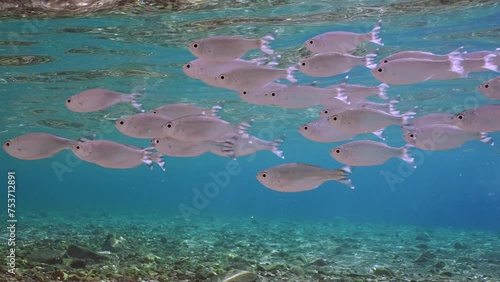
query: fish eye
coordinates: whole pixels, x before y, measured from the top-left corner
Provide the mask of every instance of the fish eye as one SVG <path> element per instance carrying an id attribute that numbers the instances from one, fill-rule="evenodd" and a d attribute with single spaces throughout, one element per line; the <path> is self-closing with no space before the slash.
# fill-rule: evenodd
<path id="1" fill-rule="evenodd" d="M 380 74 L 381 72 L 382 74 L 383 70 L 382 68 L 378 68 L 377 70 Z"/>
<path id="2" fill-rule="evenodd" d="M 301 63 L 302 66 L 306 66 L 306 63 L 304 62 Z"/>
<path id="3" fill-rule="evenodd" d="M 247 91 L 243 91 L 242 94 L 245 95 L 247 94 Z"/>
<path id="4" fill-rule="evenodd" d="M 275 97 L 277 95 L 275 94 L 277 93 L 273 92 L 272 91 L 271 96 Z"/>
<path id="5" fill-rule="evenodd" d="M 192 45 L 193 48 L 197 48 L 200 46 L 196 43 L 195 43 L 193 44 Z"/>
<path id="6" fill-rule="evenodd" d="M 224 80 L 225 78 L 225 76 L 224 75 L 221 75 L 220 74 L 219 79 Z"/>
<path id="7" fill-rule="evenodd" d="M 489 84 L 485 84 L 484 87 L 485 88 L 489 88 Z"/>
<path id="8" fill-rule="evenodd" d="M 171 128 L 172 127 L 172 123 L 168 122 L 168 124 L 167 122 L 165 126 L 168 128 Z"/>
<path id="9" fill-rule="evenodd" d="M 382 61 L 384 62 L 382 63 L 387 63 L 389 61 L 386 59 Z"/>
<path id="10" fill-rule="evenodd" d="M 67 102 L 70 103 L 71 103 L 71 99 L 67 99 Z"/>
<path id="11" fill-rule="evenodd" d="M 77 149 L 78 151 L 81 147 L 78 145 L 74 147 Z"/>
<path id="12" fill-rule="evenodd" d="M 303 126 L 304 131 L 305 130 L 308 130 L 308 126 Z"/>
<path id="13" fill-rule="evenodd" d="M 154 139 L 154 143 L 159 144 L 160 142 L 160 140 L 158 139 Z"/>
<path id="14" fill-rule="evenodd" d="M 309 44 L 313 44 L 314 42 L 315 41 L 311 40 L 310 39 Z"/>
<path id="15" fill-rule="evenodd" d="M 328 110 L 324 110 L 323 112 L 324 114 L 328 114 L 330 112 Z"/>
<path id="16" fill-rule="evenodd" d="M 10 144 L 11 143 L 7 142 L 6 141 L 5 146 L 10 146 Z"/>
<path id="17" fill-rule="evenodd" d="M 267 176 L 267 174 L 265 173 L 261 173 L 261 177 L 264 178 L 268 177 Z"/>
<path id="18" fill-rule="evenodd" d="M 159 113 L 155 110 L 151 112 L 154 114 L 156 114 Z"/>
<path id="19" fill-rule="evenodd" d="M 340 149 L 336 149 L 333 151 L 337 154 L 340 154 Z"/>
<path id="20" fill-rule="evenodd" d="M 118 124 L 123 125 L 124 123 L 124 121 L 122 120 L 118 122 L 120 123 Z"/>
<path id="21" fill-rule="evenodd" d="M 413 133 L 409 133 L 409 137 L 411 138 L 415 138 L 415 135 Z"/>
<path id="22" fill-rule="evenodd" d="M 335 121 L 339 120 L 338 119 L 338 117 L 336 116 L 332 116 L 332 120 Z"/>
<path id="23" fill-rule="evenodd" d="M 460 114 L 456 117 L 460 120 L 461 120 L 465 117 L 464 116 Z"/>
<path id="24" fill-rule="evenodd" d="M 186 64 L 186 66 L 185 67 L 189 69 L 191 66 L 190 64 Z"/>

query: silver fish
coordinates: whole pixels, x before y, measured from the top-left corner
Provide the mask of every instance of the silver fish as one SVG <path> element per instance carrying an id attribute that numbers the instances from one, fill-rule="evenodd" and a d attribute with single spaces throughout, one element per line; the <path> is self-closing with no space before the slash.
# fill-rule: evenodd
<path id="1" fill-rule="evenodd" d="M 152 140 L 151 145 L 159 152 L 165 155 L 175 157 L 190 157 L 199 156 L 205 153 L 209 152 L 213 150 L 220 150 L 221 155 L 234 157 L 234 152 L 235 151 L 231 152 L 233 144 L 226 142 L 218 142 L 210 140 L 206 140 L 198 142 L 193 142 L 183 141 L 168 137 L 158 138 Z"/>
<path id="2" fill-rule="evenodd" d="M 481 84 L 477 87 L 478 91 L 482 93 L 484 95 L 493 99 L 495 99 L 500 100 L 500 76 L 492 79 Z"/>
<path id="3" fill-rule="evenodd" d="M 439 114 L 435 113 L 433 114 L 429 114 L 425 115 L 415 118 L 411 121 L 411 126 L 414 127 L 419 127 L 437 124 L 442 124 L 453 125 L 453 119 L 452 121 L 453 114 Z"/>
<path id="4" fill-rule="evenodd" d="M 46 133 L 29 133 L 11 139 L 3 143 L 3 148 L 7 154 L 13 157 L 24 160 L 34 160 L 52 157 L 59 152 L 65 149 L 71 149 L 72 145 L 76 144 L 79 140 L 72 140 L 55 135 Z"/>
<path id="5" fill-rule="evenodd" d="M 353 50 L 360 44 L 366 42 L 371 42 L 383 46 L 382 40 L 379 36 L 380 26 L 381 21 L 378 22 L 371 32 L 364 34 L 343 31 L 327 32 L 314 37 L 308 40 L 304 43 L 305 47 L 312 52 L 317 53 L 324 53 L 333 52 L 346 53 Z"/>
<path id="6" fill-rule="evenodd" d="M 356 136 L 356 134 L 345 132 L 337 129 L 332 126 L 328 120 L 328 117 L 324 117 L 317 120 L 301 125 L 298 130 L 301 135 L 310 140 L 324 143 L 345 141 L 346 140 L 350 140 Z"/>
<path id="7" fill-rule="evenodd" d="M 188 44 L 188 50 L 195 56 L 206 60 L 219 61 L 225 61 L 239 58 L 249 51 L 255 49 L 259 49 L 267 54 L 274 54 L 273 50 L 269 47 L 269 41 L 275 40 L 272 35 L 267 35 L 259 39 L 250 39 L 234 36 L 215 36 L 194 41 Z"/>
<path id="8" fill-rule="evenodd" d="M 232 124 L 226 121 L 212 117 L 199 115 L 197 116 L 188 116 L 175 119 L 164 124 L 163 129 L 165 133 L 165 137 L 169 137 L 184 141 L 197 142 L 205 140 L 215 140 L 220 136 L 227 133 L 246 134 L 246 130 L 251 126 L 251 122 L 244 122 L 237 124 Z"/>
<path id="9" fill-rule="evenodd" d="M 453 57 L 460 56 L 463 47 L 461 47 L 447 54 L 443 55 L 435 54 L 430 52 L 422 51 L 404 51 L 393 54 L 386 57 L 379 61 L 378 65 L 382 65 L 389 62 L 400 59 L 406 59 L 410 58 L 417 59 L 421 59 L 439 61 L 448 60 Z"/>
<path id="10" fill-rule="evenodd" d="M 363 57 L 355 56 L 349 54 L 335 53 L 323 53 L 321 54 L 317 54 L 303 60 L 298 63 L 298 69 L 304 74 L 315 77 L 329 77 L 348 72 L 355 66 L 365 66 L 370 69 L 376 66 L 373 61 L 377 54 L 369 54 Z"/>
<path id="11" fill-rule="evenodd" d="M 125 135 L 137 138 L 146 138 L 144 139 L 159 138 L 165 136 L 162 126 L 169 121 L 173 120 L 173 118 L 148 112 L 149 113 L 142 113 L 130 116 L 125 118 L 119 119 L 115 121 L 115 126 L 119 131 Z"/>
<path id="12" fill-rule="evenodd" d="M 280 69 L 264 66 L 247 66 L 249 67 L 244 67 L 233 69 L 225 73 L 220 74 L 217 78 L 217 81 L 225 88 L 239 91 L 263 86 L 273 81 L 281 78 L 285 78 L 293 83 L 297 82 L 293 74 L 296 69 L 294 66 L 284 69 Z"/>
<path id="13" fill-rule="evenodd" d="M 442 80 L 455 79 L 465 77 L 465 73 L 462 64 L 463 59 L 459 56 L 454 56 L 448 60 L 438 61 L 432 60 L 408 58 L 395 60 L 384 64 L 378 65 L 371 70 L 372 75 L 379 81 L 389 84 L 401 85 L 410 84 L 431 80 Z"/>
<path id="14" fill-rule="evenodd" d="M 381 131 L 388 126 L 395 124 L 399 124 L 405 126 L 409 126 L 411 120 L 416 113 L 411 111 L 401 115 L 397 114 L 392 114 L 381 111 L 365 108 L 359 109 L 347 110 L 328 117 L 330 124 L 337 129 L 348 133 L 357 134 L 372 132 L 384 140 L 384 138 Z"/>
<path id="15" fill-rule="evenodd" d="M 103 167 L 110 168 L 120 168 L 120 169 L 136 167 L 144 163 L 151 169 L 153 162 L 158 164 L 162 170 L 165 170 L 163 160 L 161 154 L 152 152 L 153 147 L 150 147 L 142 149 L 138 147 L 106 140 L 91 140 L 89 141 L 85 141 L 74 144 L 71 148 L 75 155 L 81 159 L 88 162 L 94 163 Z"/>
<path id="16" fill-rule="evenodd" d="M 487 105 L 469 109 L 455 115 L 452 118 L 454 125 L 459 127 L 464 130 L 474 132 L 489 132 L 500 131 L 500 104 L 490 104 L 492 105 Z"/>
<path id="17" fill-rule="evenodd" d="M 68 109 L 75 112 L 93 112 L 102 110 L 110 107 L 118 103 L 129 103 L 133 106 L 139 111 L 144 112 L 141 104 L 135 100 L 143 95 L 143 93 L 133 93 L 129 95 L 116 92 L 104 89 L 97 88 L 85 91 L 72 96 L 65 101 L 65 104 Z"/>
<path id="18" fill-rule="evenodd" d="M 329 151 L 332 157 L 339 162 L 352 166 L 371 166 L 383 164 L 392 158 L 399 158 L 406 162 L 412 166 L 415 167 L 414 159 L 408 154 L 408 149 L 414 146 L 408 144 L 400 148 L 391 147 L 383 143 L 369 140 L 356 140 L 334 148 Z"/>
<path id="19" fill-rule="evenodd" d="M 298 192 L 311 190 L 316 188 L 325 182 L 331 180 L 337 181 L 354 189 L 349 178 L 350 171 L 349 167 L 335 170 L 324 169 L 318 166 L 298 163 L 289 163 L 286 164 L 275 166 L 259 172 L 256 176 L 259 182 L 268 188 L 274 190 L 281 192 Z"/>
<path id="20" fill-rule="evenodd" d="M 184 65 L 182 69 L 184 73 L 188 76 L 192 78 L 199 79 L 215 79 L 220 74 L 236 68 L 248 66 L 263 65 L 267 58 L 263 57 L 255 60 L 249 60 L 235 59 L 224 61 L 217 61 L 215 62 L 211 60 L 199 59 L 194 60 Z"/>
<path id="21" fill-rule="evenodd" d="M 180 103 L 176 104 L 170 104 L 158 107 L 150 111 L 151 113 L 160 115 L 165 116 L 171 119 L 179 118 L 184 116 L 195 115 L 205 115 L 213 117 L 220 118 L 218 113 L 223 108 L 217 105 L 210 108 L 204 108 L 191 104 Z"/>
<path id="22" fill-rule="evenodd" d="M 307 85 L 292 84 L 269 92 L 265 94 L 268 98 L 269 104 L 285 108 L 299 109 L 300 108 L 307 108 L 320 105 L 325 106 L 339 106 L 348 105 L 349 102 L 343 91 L 343 88 L 328 89 Z"/>
<path id="23" fill-rule="evenodd" d="M 416 127 L 406 132 L 403 137 L 406 142 L 418 148 L 425 150 L 447 150 L 462 147 L 467 141 L 477 140 L 490 145 L 494 145 L 492 138 L 488 136 L 488 134 L 484 132 L 474 132 L 466 131 L 455 126 L 444 124 L 435 124 Z"/>
<path id="24" fill-rule="evenodd" d="M 384 103 L 377 103 L 366 100 L 353 103 L 349 105 L 338 107 L 331 107 L 324 109 L 320 110 L 320 117 L 328 117 L 334 114 L 347 110 L 366 108 L 371 109 L 377 110 L 392 114 L 399 114 L 399 110 L 398 112 L 395 107 L 399 102 L 397 98 Z"/>

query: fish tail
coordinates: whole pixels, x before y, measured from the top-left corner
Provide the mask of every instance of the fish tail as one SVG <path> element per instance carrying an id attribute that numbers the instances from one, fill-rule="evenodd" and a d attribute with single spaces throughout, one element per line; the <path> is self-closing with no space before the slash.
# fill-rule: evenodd
<path id="1" fill-rule="evenodd" d="M 356 188 L 352 185 L 352 183 L 350 178 L 350 174 L 352 173 L 352 170 L 350 166 L 345 166 L 345 167 L 333 171 L 333 180 L 335 180 L 347 186 L 352 189 Z"/>
<path id="2" fill-rule="evenodd" d="M 238 134 L 244 135 L 242 134 L 247 134 L 247 130 L 251 127 L 253 123 L 253 119 L 250 120 L 246 122 L 243 122 L 238 124 Z"/>
<path id="3" fill-rule="evenodd" d="M 398 96 L 388 102 L 389 113 L 390 112 L 396 111 L 398 112 L 395 107 L 400 101 L 400 97 L 398 94 Z"/>
<path id="4" fill-rule="evenodd" d="M 285 158 L 283 154 L 283 152 L 280 147 L 282 143 L 283 143 L 285 138 L 285 134 L 283 133 L 280 137 L 272 141 L 272 150 L 271 150 L 274 154 L 283 159 Z"/>
<path id="5" fill-rule="evenodd" d="M 414 147 L 414 146 L 410 144 L 406 144 L 406 145 L 400 148 L 401 154 L 399 157 L 400 158 L 404 161 L 409 164 L 414 168 L 416 168 L 414 158 L 411 157 L 409 153 L 409 150 Z"/>
<path id="6" fill-rule="evenodd" d="M 490 54 L 484 57 L 484 64 L 482 67 L 482 68 L 494 71 L 494 72 L 498 72 L 498 66 L 494 64 L 493 59 L 497 57 L 499 55 L 495 54 Z"/>
<path id="7" fill-rule="evenodd" d="M 296 66 L 291 66 L 286 69 L 286 79 L 293 83 L 297 83 L 297 80 L 294 75 L 294 72 L 298 70 Z"/>
<path id="8" fill-rule="evenodd" d="M 416 112 L 414 110 L 416 110 L 417 107 L 414 107 L 414 109 L 407 112 L 403 114 L 402 119 L 402 124 L 403 128 L 410 128 L 412 119 L 413 119 L 416 114 Z"/>
<path id="9" fill-rule="evenodd" d="M 165 171 L 165 166 L 164 168 L 165 163 L 163 159 L 163 155 L 161 153 L 157 152 L 154 153 L 152 153 L 151 158 L 151 159 L 154 163 L 158 164 L 163 171 Z"/>
<path id="10" fill-rule="evenodd" d="M 129 96 L 130 100 L 128 102 L 134 107 L 141 112 L 145 112 L 143 108 L 141 103 L 137 102 L 137 99 L 141 98 L 144 96 L 146 88 L 140 88 L 135 91 L 130 95 Z"/>
<path id="11" fill-rule="evenodd" d="M 217 105 L 212 107 L 210 112 L 210 116 L 216 118 L 221 119 L 220 115 L 219 117 L 219 112 L 222 108 L 221 106 Z"/>
<path id="12" fill-rule="evenodd" d="M 276 54 L 272 54 L 267 56 L 270 61 L 266 63 L 266 66 L 275 66 L 279 65 L 279 61 L 281 60 L 281 55 Z"/>
<path id="13" fill-rule="evenodd" d="M 494 146 L 494 143 L 493 138 L 488 135 L 489 134 L 485 132 L 481 132 L 480 135 L 480 141 L 487 144 L 491 146 Z"/>
<path id="14" fill-rule="evenodd" d="M 236 158 L 235 148 L 238 137 L 239 136 L 234 136 L 222 142 L 221 141 L 222 150 L 227 156 L 235 160 Z"/>
<path id="15" fill-rule="evenodd" d="M 275 38 L 277 33 L 276 31 L 273 33 L 267 34 L 267 35 L 261 38 L 260 39 L 260 50 L 265 53 L 268 54 L 273 54 L 274 52 L 274 50 L 270 47 L 269 42 L 275 40 Z"/>
<path id="16" fill-rule="evenodd" d="M 389 100 L 388 95 L 387 97 L 386 92 L 389 87 L 390 86 L 384 83 L 380 83 L 382 84 L 378 85 L 378 97 L 384 100 Z"/>
<path id="17" fill-rule="evenodd" d="M 337 93 L 336 98 L 348 104 L 350 104 L 350 102 L 349 98 L 346 94 L 345 90 L 347 85 L 347 83 L 349 76 L 347 75 L 338 86 L 339 87 L 333 88 L 332 87 L 332 91 L 334 91 Z"/>
<path id="18" fill-rule="evenodd" d="M 365 55 L 365 65 L 367 68 L 372 69 L 376 67 L 374 60 L 378 54 L 372 53 Z"/>
<path id="19" fill-rule="evenodd" d="M 382 130 L 378 130 L 371 133 L 373 134 L 382 140 L 385 140 L 386 139 L 384 133 L 384 129 L 380 129 Z"/>
<path id="20" fill-rule="evenodd" d="M 463 62 L 464 60 L 461 53 L 457 54 L 455 54 L 451 56 L 449 56 L 450 66 L 449 70 L 456 73 L 460 74 L 463 77 L 467 76 L 466 75 L 466 73 L 463 67 Z"/>
<path id="21" fill-rule="evenodd" d="M 371 39 L 370 42 L 372 42 L 381 46 L 385 46 L 384 45 L 381 38 L 379 36 L 380 28 L 381 30 L 381 25 L 380 25 L 382 20 L 379 20 L 375 26 L 369 34 Z"/>

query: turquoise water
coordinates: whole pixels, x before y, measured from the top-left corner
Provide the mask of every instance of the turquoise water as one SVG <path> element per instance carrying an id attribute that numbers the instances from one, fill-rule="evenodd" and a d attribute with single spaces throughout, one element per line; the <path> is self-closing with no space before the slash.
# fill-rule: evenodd
<path id="1" fill-rule="evenodd" d="M 254 39 L 277 29 L 279 35 L 271 45 L 281 57 L 280 66 L 289 66 L 308 54 L 301 44 L 311 37 L 330 30 L 369 32 L 378 20 L 382 19 L 381 36 L 385 44 L 378 51 L 378 59 L 402 50 L 422 50 L 444 54 L 463 46 L 468 52 L 500 48 L 500 7 L 496 1 L 460 1 L 453 5 L 443 1 L 421 1 L 411 4 L 402 1 L 319 1 L 312 3 L 296 1 L 259 2 L 255 4 L 246 3 L 232 4 L 225 10 L 221 2 L 184 4 L 175 9 L 160 9 L 154 5 L 78 14 L 74 16 L 49 13 L 45 16 L 29 14 L 24 18 L 4 16 L 1 21 L 0 38 L 0 81 L 1 85 L 0 138 L 2 142 L 19 135 L 31 132 L 47 132 L 74 139 L 94 133 L 100 138 L 145 147 L 150 141 L 126 137 L 114 128 L 114 119 L 136 113 L 130 105 L 117 105 L 103 111 L 85 114 L 70 112 L 64 105 L 65 99 L 84 90 L 100 87 L 128 94 L 136 87 L 147 88 L 142 102 L 146 111 L 167 103 L 191 103 L 210 108 L 223 100 L 222 118 L 232 122 L 256 120 L 249 132 L 269 141 L 286 133 L 283 160 L 266 151 L 233 160 L 209 154 L 194 158 L 165 157 L 166 172 L 141 166 L 130 170 L 107 169 L 78 160 L 70 151 L 64 151 L 49 159 L 28 161 L 12 158 L 2 150 L 0 167 L 7 183 L 7 171 L 15 171 L 17 176 L 16 209 L 19 222 L 17 239 L 32 242 L 42 238 L 27 232 L 48 232 L 47 227 L 69 229 L 63 244 L 49 247 L 63 249 L 67 242 L 90 246 L 77 240 L 75 236 L 88 233 L 77 222 L 104 222 L 106 232 L 127 232 L 120 218 L 139 217 L 133 224 L 141 227 L 141 222 L 158 223 L 159 233 L 187 241 L 191 234 L 169 226 L 211 222 L 216 226 L 256 219 L 276 228 L 308 230 L 306 223 L 317 227 L 340 222 L 349 228 L 350 224 L 368 224 L 365 231 L 392 228 L 427 230 L 456 227 L 459 232 L 490 232 L 486 240 L 494 251 L 500 244 L 500 179 L 499 148 L 473 141 L 458 149 L 432 152 L 414 151 L 418 169 L 412 169 L 396 158 L 381 166 L 355 168 L 351 177 L 356 189 L 351 190 L 337 182 L 326 182 L 317 189 L 301 193 L 280 193 L 264 188 L 255 177 L 256 172 L 269 167 L 289 162 L 309 163 L 332 169 L 344 166 L 330 157 L 328 150 L 339 143 L 316 143 L 302 137 L 296 129 L 302 124 L 316 119 L 320 108 L 293 110 L 247 104 L 233 91 L 208 86 L 183 74 L 182 65 L 196 58 L 186 49 L 188 41 L 215 35 L 239 35 Z M 438 112 L 457 113 L 468 108 L 496 102 L 476 91 L 477 85 L 498 75 L 492 72 L 481 72 L 459 80 L 425 82 L 406 86 L 391 86 L 387 93 L 392 98 L 400 95 L 399 111 L 404 112 L 418 106 L 418 115 Z M 373 86 L 380 84 L 366 68 L 358 67 L 349 72 L 349 82 Z M 326 78 L 313 78 L 297 73 L 298 82 L 306 84 L 316 81 L 320 87 L 339 83 L 345 75 Z M 291 269 L 293 259 L 284 259 L 281 270 L 272 279 L 257 267 L 247 269 L 278 282 Z M 387 143 L 392 146 L 403 146 L 402 131 L 395 125 L 388 130 Z M 473 269 L 474 275 L 489 274 L 491 279 L 500 279 L 498 273 L 485 268 Z M 293 281 L 330 281 L 313 276 L 292 276 Z M 362 55 L 375 50 L 377 46 L 365 43 L 355 52 Z M 215 181 L 218 189 L 208 196 L 203 188 Z M 234 228 L 242 233 L 261 232 L 249 226 Z M 345 263 L 359 259 L 348 253 L 341 258 Z M 162 271 L 173 281 L 182 280 L 171 275 L 174 270 Z M 343 272 L 333 266 L 336 277 L 342 277 Z M 259 57 L 259 52 L 250 52 L 247 58 Z M 487 264 L 492 268 L 500 263 L 499 259 Z M 61 227 L 68 222 L 75 222 L 73 228 Z M 456 281 L 468 276 L 454 273 Z M 499 132 L 490 134 L 499 143 Z M 270 240 L 263 232 L 258 240 Z M 19 256 L 30 254 L 27 246 Z M 359 269 L 350 268 L 350 272 L 362 273 Z M 307 233 L 301 231 L 303 240 L 307 240 Z M 397 264 L 389 267 L 398 273 Z M 277 250 L 281 241 L 274 239 Z M 6 219 L 6 205 L 1 209 Z M 201 277 L 187 281 L 204 281 Z M 163 280 L 151 274 L 150 279 Z M 158 233 L 150 233 L 153 240 Z"/>

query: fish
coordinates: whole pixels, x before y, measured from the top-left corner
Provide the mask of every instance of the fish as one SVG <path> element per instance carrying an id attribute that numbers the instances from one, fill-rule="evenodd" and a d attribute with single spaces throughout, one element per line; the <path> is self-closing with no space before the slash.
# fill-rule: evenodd
<path id="1" fill-rule="evenodd" d="M 195 56 L 202 59 L 214 61 L 225 61 L 242 57 L 246 53 L 251 50 L 258 49 L 267 54 L 273 54 L 274 52 L 269 45 L 269 42 L 275 39 L 273 35 L 269 34 L 259 39 L 249 39 L 237 36 L 215 36 L 193 41 L 188 44 L 188 50 Z"/>
<path id="2" fill-rule="evenodd" d="M 205 140 L 215 140 L 220 136 L 224 134 L 231 133 L 240 134 L 238 135 L 246 134 L 246 130 L 251 127 L 252 121 L 239 123 L 240 124 L 232 124 L 221 119 L 208 116 L 198 115 L 194 115 L 192 116 L 187 116 L 172 120 L 164 124 L 163 128 L 165 135 L 164 137 L 169 137 L 183 141 L 198 142 Z"/>
<path id="3" fill-rule="evenodd" d="M 337 129 L 345 132 L 354 134 L 369 133 L 371 132 L 378 136 L 382 139 L 385 140 L 382 134 L 384 129 L 389 126 L 395 124 L 399 124 L 405 126 L 409 126 L 411 120 L 416 113 L 412 111 L 410 111 L 404 114 L 388 113 L 382 111 L 366 108 L 359 109 L 354 109 L 341 112 L 328 117 L 330 124 Z"/>
<path id="4" fill-rule="evenodd" d="M 419 127 L 437 124 L 440 124 L 453 125 L 453 119 L 452 121 L 453 114 L 449 114 L 433 113 L 434 114 L 429 114 L 425 115 L 412 119 L 411 124 L 412 127 Z"/>
<path id="5" fill-rule="evenodd" d="M 310 140 L 317 142 L 325 143 L 345 141 L 346 140 L 350 140 L 356 136 L 356 134 L 345 132 L 337 129 L 332 126 L 329 122 L 327 117 L 323 117 L 316 120 L 307 123 L 302 125 L 298 129 L 299 133 L 304 137 Z"/>
<path id="6" fill-rule="evenodd" d="M 461 55 L 462 46 L 455 50 L 447 54 L 443 55 L 435 54 L 431 52 L 422 51 L 418 51 L 412 50 L 399 52 L 388 56 L 379 61 L 378 65 L 382 65 L 395 60 L 412 58 L 415 59 L 421 59 L 439 61 L 445 61 L 457 56 Z"/>
<path id="7" fill-rule="evenodd" d="M 271 92 L 287 86 L 283 84 L 273 83 L 272 82 L 265 85 L 247 89 L 241 90 L 238 93 L 239 97 L 244 101 L 251 104 L 260 105 L 271 105 L 271 96 L 266 95 Z"/>
<path id="8" fill-rule="evenodd" d="M 350 32 L 340 31 L 327 32 L 316 36 L 306 41 L 304 44 L 307 49 L 314 53 L 327 53 L 331 52 L 346 53 L 353 50 L 360 44 L 366 42 L 371 42 L 376 44 L 382 46 L 384 45 L 379 35 L 381 21 L 379 20 L 371 32 L 364 34 Z"/>
<path id="9" fill-rule="evenodd" d="M 416 168 L 414 160 L 409 154 L 408 150 L 414 146 L 408 144 L 399 148 L 395 148 L 383 143 L 369 140 L 356 140 L 331 149 L 329 152 L 332 157 L 339 162 L 351 166 L 369 166 L 380 165 L 392 158 L 399 158 Z"/>
<path id="10" fill-rule="evenodd" d="M 469 53 L 465 52 L 463 56 L 465 61 L 463 62 L 464 68 L 467 73 L 472 72 L 480 72 L 484 71 L 489 70 L 496 72 L 500 71 L 500 50 L 490 51 L 482 50 L 484 51 L 478 51 Z"/>
<path id="11" fill-rule="evenodd" d="M 354 84 L 346 84 L 343 86 L 345 94 L 350 102 L 354 104 L 358 102 L 365 101 L 367 97 L 376 96 L 385 101 L 389 99 L 386 93 L 387 88 L 390 86 L 384 83 L 382 83 L 377 86 L 373 87 Z M 336 85 L 326 86 L 327 89 L 332 88 L 336 89 L 342 86 L 340 84 Z"/>
<path id="12" fill-rule="evenodd" d="M 352 103 L 348 105 L 335 107 L 331 107 L 320 110 L 320 117 L 328 117 L 334 114 L 347 110 L 354 109 L 367 108 L 387 112 L 385 113 L 399 114 L 399 110 L 398 112 L 395 107 L 399 102 L 399 99 L 394 99 L 384 103 L 377 103 L 366 100 L 359 101 L 355 103 Z"/>
<path id="13" fill-rule="evenodd" d="M 233 69 L 227 72 L 220 74 L 217 78 L 218 83 L 227 89 L 239 91 L 266 85 L 267 84 L 273 81 L 281 78 L 285 78 L 293 83 L 297 82 L 293 74 L 297 69 L 293 66 L 289 67 L 286 69 L 281 69 L 264 66 L 247 66 L 249 67 L 244 67 Z"/>
<path id="14" fill-rule="evenodd" d="M 370 69 L 374 68 L 376 66 L 373 61 L 377 54 L 369 54 L 363 57 L 355 56 L 348 54 L 337 53 L 333 52 L 334 53 L 323 53 L 314 55 L 301 61 L 297 64 L 297 68 L 304 74 L 315 77 L 329 77 L 348 72 L 355 66 L 365 66 Z"/>
<path id="15" fill-rule="evenodd" d="M 151 146 L 155 148 L 159 152 L 165 155 L 175 157 L 193 157 L 202 155 L 213 150 L 220 150 L 222 156 L 226 156 L 235 157 L 234 149 L 232 149 L 234 142 L 230 143 L 231 139 L 227 139 L 230 141 L 219 142 L 210 140 L 206 140 L 198 142 L 191 142 L 183 141 L 168 137 L 162 138 L 156 138 L 151 140 Z"/>
<path id="16" fill-rule="evenodd" d="M 452 117 L 453 125 L 457 126 L 464 130 L 474 132 L 491 132 L 500 131 L 500 104 L 491 104 L 488 105 L 471 108 L 456 114 Z"/>
<path id="17" fill-rule="evenodd" d="M 74 140 L 61 137 L 53 134 L 45 133 L 28 133 L 8 140 L 3 143 L 3 148 L 6 153 L 15 158 L 23 160 L 37 160 L 51 157 L 63 150 L 67 149 L 71 149 L 71 146 L 77 143 L 81 139 Z"/>
<path id="18" fill-rule="evenodd" d="M 76 144 L 72 145 L 71 149 L 76 156 L 85 161 L 107 168 L 112 168 L 123 169 L 136 167 L 142 164 L 146 164 L 151 170 L 153 163 L 158 164 L 163 171 L 165 171 L 163 158 L 161 154 L 156 152 L 152 152 L 153 147 L 149 147 L 142 149 L 138 147 L 107 140 L 88 140 L 84 141 L 80 141 Z"/>
<path id="19" fill-rule="evenodd" d="M 262 57 L 254 60 L 233 59 L 225 61 L 217 61 L 215 62 L 211 60 L 201 59 L 197 59 L 189 62 L 183 65 L 182 69 L 184 73 L 188 76 L 192 78 L 199 79 L 215 79 L 220 74 L 236 68 L 250 66 L 263 65 L 267 57 Z"/>
<path id="20" fill-rule="evenodd" d="M 499 76 L 485 82 L 481 84 L 477 87 L 477 90 L 484 95 L 490 98 L 500 100 L 500 76 Z"/>
<path id="21" fill-rule="evenodd" d="M 144 111 L 141 104 L 136 101 L 139 98 L 144 95 L 144 89 L 139 92 L 134 93 L 130 94 L 124 94 L 105 89 L 98 88 L 85 91 L 72 96 L 65 101 L 65 105 L 69 110 L 82 113 L 100 111 L 108 108 L 118 103 L 128 103 L 141 112 L 145 112 Z"/>
<path id="22" fill-rule="evenodd" d="M 212 153 L 221 156 L 228 156 L 233 158 L 245 156 L 253 154 L 259 151 L 266 150 L 270 151 L 280 158 L 284 159 L 283 152 L 280 147 L 284 140 L 284 135 L 272 141 L 266 141 L 259 138 L 255 136 L 248 134 L 239 134 L 229 133 L 221 136 L 217 138 L 217 141 L 223 142 L 226 146 L 218 147 L 214 147 L 211 150 Z M 226 153 L 230 150 L 231 154 Z"/>
<path id="23" fill-rule="evenodd" d="M 115 126 L 122 134 L 133 137 L 147 139 L 164 137 L 165 134 L 162 126 L 169 121 L 173 120 L 174 118 L 163 115 L 160 115 L 149 112 L 145 113 L 141 113 L 124 118 L 119 119 L 115 121 Z"/>
<path id="24" fill-rule="evenodd" d="M 438 150 L 447 150 L 462 147 L 467 141 L 478 140 L 491 146 L 495 145 L 493 139 L 485 132 L 474 132 L 466 131 L 456 126 L 444 124 L 434 124 L 430 125 L 420 126 L 407 131 L 403 136 L 403 138 L 407 143 L 424 150 L 429 150 L 433 151 Z"/>
<path id="25" fill-rule="evenodd" d="M 308 85 L 290 84 L 264 94 L 268 97 L 267 101 L 272 105 L 279 106 L 279 107 L 296 109 L 307 108 L 320 105 L 325 106 L 337 106 L 339 107 L 350 104 L 342 88 L 328 89 Z"/>
<path id="26" fill-rule="evenodd" d="M 371 70 L 372 75 L 378 80 L 384 83 L 399 85 L 413 84 L 429 80 L 445 80 L 462 78 L 466 76 L 462 64 L 463 59 L 459 56 L 455 56 L 447 60 L 438 61 L 434 60 L 423 59 L 407 58 L 395 60 L 381 65 L 380 64 Z"/>
<path id="27" fill-rule="evenodd" d="M 301 192 L 315 189 L 325 182 L 331 180 L 337 181 L 353 189 L 349 175 L 350 175 L 351 171 L 349 167 L 345 167 L 341 169 L 331 170 L 322 168 L 318 166 L 314 165 L 298 163 L 288 163 L 286 164 L 280 165 L 263 170 L 257 173 L 256 178 L 261 184 L 270 189 L 281 192 Z"/>
<path id="28" fill-rule="evenodd" d="M 175 104 L 169 104 L 162 106 L 156 108 L 150 111 L 151 113 L 168 117 L 168 118 L 173 119 L 179 118 L 184 116 L 195 115 L 205 115 L 217 118 L 220 118 L 219 112 L 222 108 L 221 106 L 217 105 L 210 108 L 203 108 L 193 104 L 179 103 Z"/>

